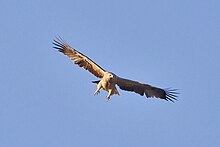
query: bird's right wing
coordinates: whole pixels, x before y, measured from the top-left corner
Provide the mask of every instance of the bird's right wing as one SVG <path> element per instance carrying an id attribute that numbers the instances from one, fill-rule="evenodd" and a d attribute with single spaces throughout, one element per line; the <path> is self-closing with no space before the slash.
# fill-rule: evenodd
<path id="1" fill-rule="evenodd" d="M 94 75 L 99 78 L 102 78 L 104 75 L 105 70 L 103 69 L 98 65 L 86 56 L 81 53 L 73 48 L 71 47 L 67 44 L 60 38 L 56 38 L 53 43 L 55 46 L 53 48 L 57 49 L 65 55 L 69 57 L 74 63 L 88 71 Z"/>

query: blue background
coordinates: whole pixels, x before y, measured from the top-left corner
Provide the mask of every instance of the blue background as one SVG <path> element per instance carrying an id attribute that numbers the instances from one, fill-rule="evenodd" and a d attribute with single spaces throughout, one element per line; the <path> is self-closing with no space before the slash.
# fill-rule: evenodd
<path id="1" fill-rule="evenodd" d="M 220 2 L 216 0 L 137 0 L 133 1 L 121 0 L 106 1 L 102 0 L 62 0 L 34 0 L 1 0 L 0 19 L 0 94 L 0 147 L 71 147 L 76 146 L 89 147 L 144 147 L 148 146 L 159 147 L 163 146 L 176 147 L 203 147 L 219 145 L 220 129 L 220 97 L 219 93 L 220 85 Z M 107 93 L 103 90 L 99 96 L 93 96 L 96 86 L 90 82 L 97 78 L 76 66 L 67 58 L 52 48 L 52 41 L 57 35 L 61 36 L 65 41 L 92 59 L 105 69 L 113 72 L 122 77 L 135 80 L 164 88 L 171 87 L 179 89 L 180 94 L 176 103 L 167 102 L 159 99 L 147 99 L 136 94 L 120 90 L 121 97 L 113 96 L 110 102 L 105 102 Z"/>

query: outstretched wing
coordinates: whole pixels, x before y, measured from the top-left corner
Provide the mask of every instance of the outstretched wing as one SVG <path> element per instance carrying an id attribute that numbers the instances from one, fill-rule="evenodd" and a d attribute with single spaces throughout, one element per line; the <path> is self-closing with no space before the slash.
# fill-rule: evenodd
<path id="1" fill-rule="evenodd" d="M 120 89 L 137 93 L 141 95 L 141 96 L 152 97 L 160 98 L 165 100 L 174 102 L 174 100 L 178 100 L 176 98 L 178 93 L 174 91 L 176 91 L 176 89 L 171 89 L 165 90 L 160 88 L 154 87 L 150 85 L 141 83 L 134 81 L 125 79 L 118 77 L 117 78 L 116 84 L 120 87 Z"/>
<path id="2" fill-rule="evenodd" d="M 104 75 L 105 70 L 103 69 L 98 65 L 86 56 L 81 53 L 73 48 L 71 47 L 67 44 L 60 38 L 56 38 L 53 43 L 56 46 L 52 47 L 56 49 L 64 54 L 70 58 L 74 63 L 83 68 L 86 70 L 87 70 L 97 77 L 100 78 L 102 78 Z"/>

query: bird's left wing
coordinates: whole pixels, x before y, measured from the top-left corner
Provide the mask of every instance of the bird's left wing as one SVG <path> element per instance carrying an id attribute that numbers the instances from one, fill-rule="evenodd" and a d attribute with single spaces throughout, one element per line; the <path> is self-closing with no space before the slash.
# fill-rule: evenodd
<path id="1" fill-rule="evenodd" d="M 160 98 L 165 100 L 174 102 L 174 100 L 178 100 L 176 98 L 178 93 L 174 91 L 176 91 L 176 89 L 171 89 L 165 90 L 160 88 L 154 87 L 150 85 L 141 83 L 134 81 L 117 77 L 116 83 L 120 88 L 120 89 L 137 93 L 141 95 L 141 96 L 152 97 Z"/>
<path id="2" fill-rule="evenodd" d="M 101 67 L 86 56 L 81 53 L 73 48 L 67 44 L 60 38 L 56 38 L 53 43 L 55 46 L 53 48 L 57 49 L 64 54 L 70 58 L 74 63 L 88 71 L 94 75 L 99 78 L 102 78 L 104 75 L 105 70 L 101 68 Z"/>

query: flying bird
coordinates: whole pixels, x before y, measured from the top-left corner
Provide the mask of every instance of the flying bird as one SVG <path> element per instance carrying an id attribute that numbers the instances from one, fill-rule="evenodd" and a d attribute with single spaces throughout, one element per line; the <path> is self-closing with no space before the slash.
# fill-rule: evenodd
<path id="1" fill-rule="evenodd" d="M 169 89 L 163 89 L 159 88 L 146 84 L 126 79 L 122 78 L 111 72 L 105 70 L 93 61 L 88 57 L 76 50 L 66 43 L 60 38 L 60 37 L 53 40 L 53 48 L 57 49 L 57 50 L 70 58 L 73 62 L 75 64 L 84 69 L 88 71 L 98 78 L 102 79 L 101 80 L 93 81 L 92 82 L 97 84 L 97 88 L 94 94 L 95 95 L 99 93 L 100 93 L 101 88 L 102 89 L 108 92 L 107 99 L 107 101 L 109 101 L 111 96 L 115 94 L 119 95 L 120 96 L 119 92 L 116 87 L 116 85 L 121 89 L 127 91 L 134 92 L 143 96 L 145 95 L 148 99 L 153 97 L 163 99 L 167 101 L 171 101 L 174 102 L 174 100 L 177 100 L 177 94 L 180 94 L 175 91 L 178 89 L 173 89 L 167 88 Z"/>

